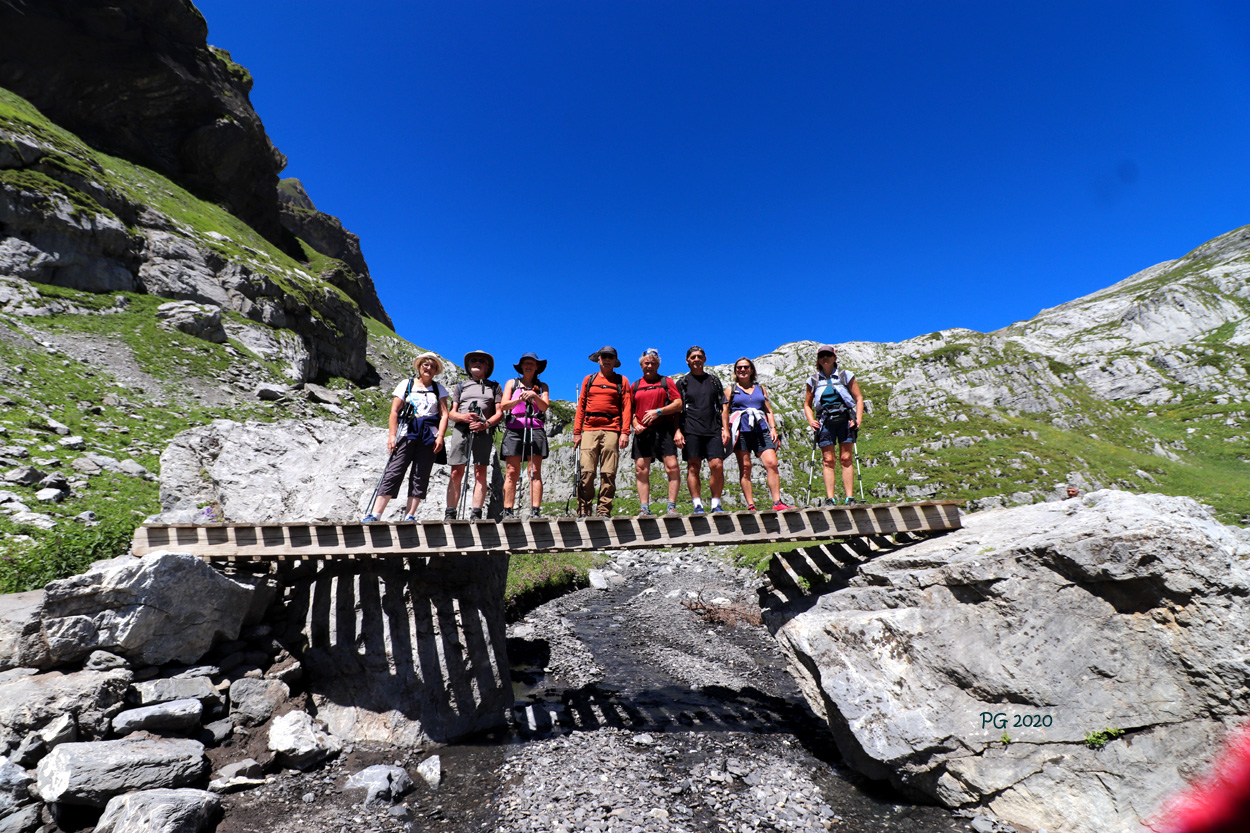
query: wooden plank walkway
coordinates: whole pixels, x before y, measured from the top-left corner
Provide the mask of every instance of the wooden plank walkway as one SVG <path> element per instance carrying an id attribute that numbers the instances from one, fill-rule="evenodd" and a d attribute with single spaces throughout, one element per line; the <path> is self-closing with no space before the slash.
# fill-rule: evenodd
<path id="1" fill-rule="evenodd" d="M 959 501 L 931 501 L 905 504 L 862 505 L 792 510 L 644 517 L 576 518 L 560 517 L 502 521 L 427 521 L 367 524 L 195 524 L 143 525 L 136 530 L 132 551 L 138 556 L 161 550 L 188 553 L 209 560 L 253 560 L 296 561 L 304 559 L 414 557 L 457 554 L 559 552 L 777 542 L 888 535 L 901 533 L 934 534 L 961 528 Z"/>

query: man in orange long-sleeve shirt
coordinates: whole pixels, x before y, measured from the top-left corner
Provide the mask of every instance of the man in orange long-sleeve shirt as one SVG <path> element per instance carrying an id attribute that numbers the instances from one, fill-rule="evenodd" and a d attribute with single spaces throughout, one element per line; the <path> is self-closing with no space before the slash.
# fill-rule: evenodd
<path id="1" fill-rule="evenodd" d="M 595 503 L 594 477 L 597 469 L 601 475 L 597 512 L 601 516 L 610 516 L 616 488 L 616 476 L 620 451 L 628 446 L 632 415 L 632 397 L 630 381 L 615 370 L 621 365 L 615 348 L 606 346 L 589 356 L 590 360 L 598 362 L 600 369 L 583 380 L 579 394 L 574 422 L 574 445 L 579 449 L 581 470 L 577 496 L 579 517 L 590 515 Z"/>

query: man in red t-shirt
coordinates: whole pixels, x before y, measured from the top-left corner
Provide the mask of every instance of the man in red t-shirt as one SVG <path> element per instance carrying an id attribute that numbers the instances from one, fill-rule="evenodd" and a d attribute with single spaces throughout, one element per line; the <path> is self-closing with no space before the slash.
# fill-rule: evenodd
<path id="1" fill-rule="evenodd" d="M 632 425 L 632 394 L 629 380 L 615 371 L 621 364 L 614 347 L 605 346 L 588 357 L 599 364 L 600 370 L 584 378 L 579 393 L 573 431 L 575 447 L 579 449 L 581 470 L 577 496 L 579 517 L 590 515 L 595 503 L 594 480 L 597 469 L 601 477 L 596 515 L 610 516 L 616 487 L 615 481 L 620 453 L 627 445 Z"/>
<path id="2" fill-rule="evenodd" d="M 660 357 L 656 349 L 648 348 L 639 359 L 643 376 L 633 387 L 634 416 L 633 420 L 634 440 L 631 455 L 635 462 L 636 484 L 641 507 L 640 517 L 650 515 L 650 468 L 653 457 L 661 457 L 668 482 L 667 514 L 677 514 L 676 504 L 679 487 L 679 469 L 675 442 L 676 416 L 682 409 L 682 401 L 672 378 L 659 376 Z"/>

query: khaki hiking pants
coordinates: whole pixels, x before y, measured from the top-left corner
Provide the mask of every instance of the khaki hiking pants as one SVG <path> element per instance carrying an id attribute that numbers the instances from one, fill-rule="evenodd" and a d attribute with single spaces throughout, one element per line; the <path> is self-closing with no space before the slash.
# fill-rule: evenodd
<path id="1" fill-rule="evenodd" d="M 583 431 L 580 442 L 580 458 L 581 472 L 577 498 L 579 515 L 593 514 L 595 497 L 594 482 L 596 470 L 600 472 L 601 478 L 598 499 L 598 514 L 610 515 L 616 488 L 616 477 L 620 451 L 618 446 L 621 433 L 614 431 Z"/>

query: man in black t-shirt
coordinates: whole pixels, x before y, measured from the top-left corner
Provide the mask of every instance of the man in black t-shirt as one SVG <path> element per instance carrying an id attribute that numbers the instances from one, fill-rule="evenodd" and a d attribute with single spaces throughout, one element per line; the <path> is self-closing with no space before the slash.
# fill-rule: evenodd
<path id="1" fill-rule="evenodd" d="M 701 347 L 693 346 L 687 350 L 686 359 L 691 372 L 678 381 L 677 385 L 683 404 L 680 425 L 674 436 L 675 445 L 683 450 L 683 458 L 687 463 L 687 484 L 693 501 L 695 514 L 703 514 L 700 473 L 702 460 L 707 458 L 710 472 L 711 512 L 722 512 L 721 499 L 724 483 L 723 460 L 730 430 L 725 419 L 723 406 L 725 402 L 723 383 L 716 376 L 705 373 L 706 354 Z"/>

